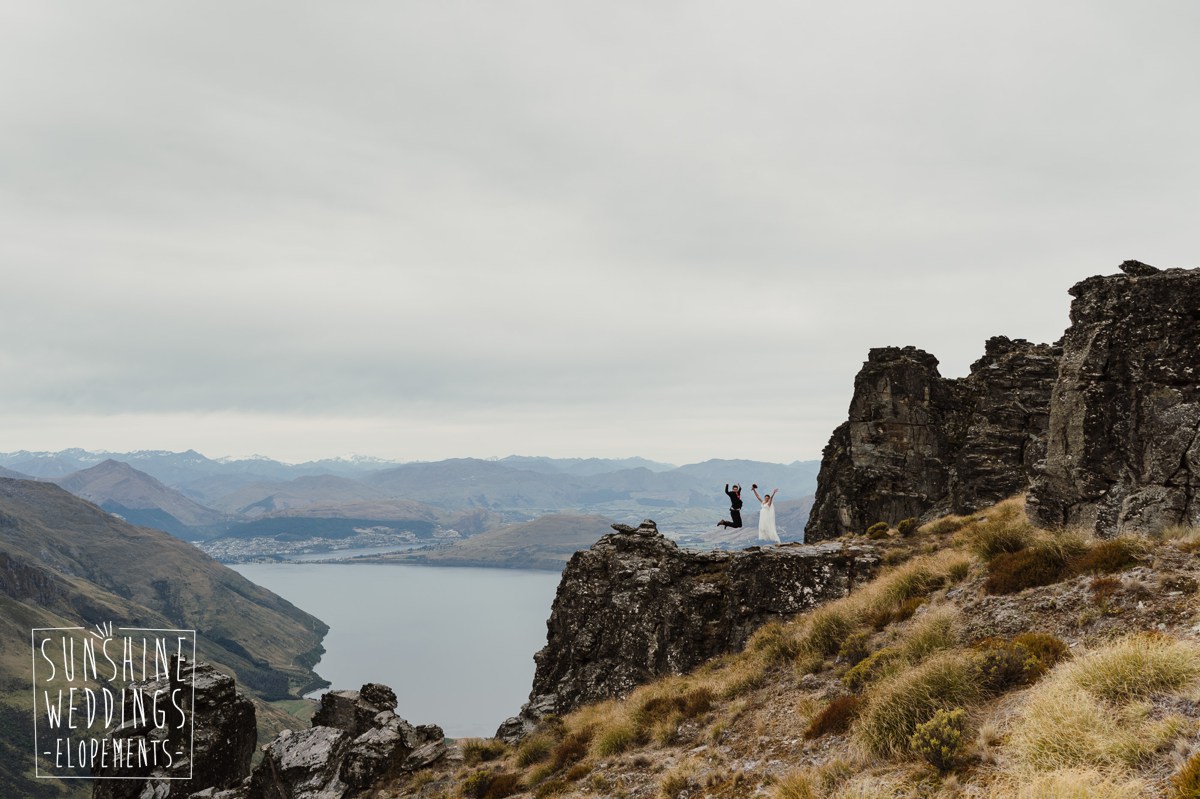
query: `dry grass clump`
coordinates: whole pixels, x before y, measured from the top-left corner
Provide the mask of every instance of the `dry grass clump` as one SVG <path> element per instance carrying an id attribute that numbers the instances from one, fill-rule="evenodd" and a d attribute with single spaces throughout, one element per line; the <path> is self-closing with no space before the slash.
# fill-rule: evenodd
<path id="1" fill-rule="evenodd" d="M 469 766 L 498 759 L 508 752 L 508 747 L 501 741 L 495 739 L 474 738 L 460 741 L 459 746 L 463 756 L 463 763 Z"/>
<path id="2" fill-rule="evenodd" d="M 931 609 L 912 622 L 907 630 L 903 632 L 898 646 L 901 653 L 909 662 L 916 663 L 939 651 L 952 648 L 959 642 L 956 631 L 958 612 L 954 607 L 941 607 Z"/>
<path id="3" fill-rule="evenodd" d="M 1152 537 L 1160 542 L 1169 543 L 1186 552 L 1194 552 L 1200 549 L 1200 527 L 1188 525 L 1169 525 L 1155 532 Z"/>
<path id="4" fill-rule="evenodd" d="M 503 799 L 524 789 L 517 774 L 505 772 L 495 773 L 486 770 L 474 771 L 464 779 L 460 787 L 460 794 L 468 799 Z"/>
<path id="5" fill-rule="evenodd" d="M 966 519 L 961 527 L 957 540 L 985 560 L 990 560 L 1000 555 L 1014 553 L 1026 548 L 1033 542 L 1036 530 L 1025 514 L 1023 498 L 1014 498 L 999 503 L 986 511 Z"/>
<path id="6" fill-rule="evenodd" d="M 760 653 L 771 664 L 786 662 L 791 660 L 801 653 L 802 649 L 800 641 L 796 638 L 794 625 L 786 625 L 780 622 L 771 622 L 754 631 L 745 648 L 751 652 Z"/>
<path id="7" fill-rule="evenodd" d="M 1176 738 L 1190 723 L 1177 715 L 1156 719 L 1149 714 L 1149 705 L 1139 701 L 1152 695 L 1181 692 L 1194 687 L 1200 679 L 1200 645 L 1156 636 L 1133 636 L 1108 645 L 1066 663 L 1032 689 L 1010 735 L 1010 751 L 1025 769 L 1044 771 L 1074 768 L 1125 769 Z"/>
<path id="8" fill-rule="evenodd" d="M 1007 780 L 1008 784 L 1002 788 L 1003 792 L 994 794 L 1015 799 L 1128 799 L 1150 795 L 1149 786 L 1142 780 L 1109 775 L 1094 769 L 1063 769 L 1050 772 L 1020 775 Z"/>
<path id="9" fill-rule="evenodd" d="M 774 786 L 771 795 L 773 799 L 820 799 L 805 772 L 792 772 L 780 778 Z"/>
<path id="10" fill-rule="evenodd" d="M 673 769 L 665 776 L 660 784 L 659 795 L 664 799 L 677 799 L 679 794 L 693 787 L 693 782 L 695 778 L 695 765 L 690 762 L 684 762 Z"/>
<path id="11" fill-rule="evenodd" d="M 864 707 L 852 729 L 856 743 L 865 751 L 875 756 L 894 756 L 908 753 L 911 737 L 918 726 L 929 719 L 940 709 L 971 706 L 980 696 L 981 691 L 970 656 L 965 653 L 952 651 L 940 654 L 913 668 L 899 673 L 874 687 L 867 698 Z"/>
<path id="12" fill-rule="evenodd" d="M 1126 638 L 1079 658 L 1064 668 L 1064 678 L 1097 697 L 1114 703 L 1127 702 L 1154 694 L 1176 691 L 1196 682 L 1200 677 L 1200 645 L 1156 635 L 1138 635 Z"/>
<path id="13" fill-rule="evenodd" d="M 948 515 L 929 522 L 919 527 L 917 533 L 935 536 L 946 535 L 957 532 L 971 521 L 973 517 L 967 516 Z"/>
<path id="14" fill-rule="evenodd" d="M 555 740 L 547 734 L 535 734 L 528 737 L 520 743 L 515 756 L 515 762 L 518 767 L 525 768 L 547 759 L 555 744 Z"/>

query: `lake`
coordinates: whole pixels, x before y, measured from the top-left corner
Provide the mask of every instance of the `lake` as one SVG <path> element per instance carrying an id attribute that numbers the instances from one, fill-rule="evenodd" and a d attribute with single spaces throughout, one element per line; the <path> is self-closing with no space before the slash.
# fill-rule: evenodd
<path id="1" fill-rule="evenodd" d="M 533 654 L 545 645 L 547 621 L 560 574 L 542 571 L 472 568 L 442 568 L 416 565 L 287 563 L 231 565 L 241 574 L 329 624 L 330 631 L 323 641 L 327 652 L 315 669 L 337 689 L 356 689 L 371 681 L 391 686 L 399 699 L 397 714 L 414 724 L 437 723 L 449 737 L 492 736 L 503 719 L 516 714 L 528 697 L 534 671 Z"/>

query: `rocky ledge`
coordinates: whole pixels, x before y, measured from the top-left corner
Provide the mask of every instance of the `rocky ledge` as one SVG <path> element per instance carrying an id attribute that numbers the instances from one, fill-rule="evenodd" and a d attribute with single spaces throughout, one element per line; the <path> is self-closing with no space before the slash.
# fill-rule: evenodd
<path id="1" fill-rule="evenodd" d="M 872 575 L 879 561 L 871 548 L 833 544 L 756 547 L 738 551 L 686 551 L 659 533 L 654 522 L 648 519 L 638 528 L 618 525 L 589 549 L 575 554 L 564 570 L 550 614 L 546 646 L 535 655 L 536 671 L 530 698 L 520 715 L 503 723 L 496 736 L 510 741 L 521 737 L 543 714 L 563 713 L 586 703 L 625 695 L 636 686 L 666 674 L 688 672 L 713 657 L 742 648 L 752 633 L 766 622 L 783 619 L 845 594 Z"/>

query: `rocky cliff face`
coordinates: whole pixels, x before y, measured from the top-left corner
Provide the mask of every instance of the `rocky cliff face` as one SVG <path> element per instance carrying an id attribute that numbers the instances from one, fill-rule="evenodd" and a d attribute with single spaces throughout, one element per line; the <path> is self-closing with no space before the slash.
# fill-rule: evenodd
<path id="1" fill-rule="evenodd" d="M 872 349 L 856 380 L 848 420 L 836 429 L 824 451 L 814 506 L 806 526 L 806 540 L 815 541 L 863 530 L 880 520 L 894 524 L 905 518 L 953 512 L 968 513 L 1019 491 L 1028 484 L 1033 466 L 1041 456 L 1049 412 L 1050 390 L 1057 372 L 1058 348 L 998 337 L 987 341 L 984 357 L 972 365 L 970 375 L 961 379 L 942 378 L 934 356 L 913 347 Z"/>
<path id="2" fill-rule="evenodd" d="M 93 799 L 169 799 L 188 796 L 202 790 L 223 790 L 237 787 L 249 771 L 257 735 L 255 710 L 251 701 L 236 689 L 235 680 L 203 663 L 183 668 L 184 680 L 176 681 L 176 666 L 173 660 L 169 677 L 143 684 L 146 694 L 153 696 L 156 689 L 162 689 L 165 696 L 178 687 L 194 729 L 190 758 L 176 759 L 169 768 L 144 769 L 140 779 L 128 779 L 128 770 L 112 769 L 99 771 L 93 789 Z M 147 735 L 145 728 L 130 722 L 113 736 L 132 740 Z M 168 735 L 162 728 L 154 728 L 148 735 L 176 744 L 166 748 L 173 750 L 178 747 L 172 736 L 187 735 L 187 730 L 172 729 Z M 194 671 L 194 693 L 190 691 Z"/>
<path id="3" fill-rule="evenodd" d="M 1149 532 L 1170 524 L 1200 524 L 1200 329 L 1200 270 L 1159 270 L 1133 260 L 1122 264 L 1123 275 L 1087 278 L 1072 288 L 1071 325 L 1063 341 L 1062 366 L 1054 387 L 1046 460 L 1031 488 L 1028 506 L 1033 520 L 1044 527 L 1080 526 L 1104 535 Z"/>
<path id="4" fill-rule="evenodd" d="M 871 550 L 856 547 L 787 545 L 730 552 L 693 552 L 680 549 L 647 521 L 638 529 L 614 524 L 619 532 L 605 536 L 588 550 L 574 554 L 564 571 L 551 612 L 546 646 L 534 656 L 537 666 L 529 702 L 521 716 L 502 725 L 498 737 L 518 738 L 526 722 L 546 713 L 562 713 L 588 702 L 625 695 L 634 687 L 664 674 L 688 672 L 714 656 L 741 648 L 754 630 L 768 621 L 788 617 L 829 599 L 845 595 L 855 584 L 869 578 L 878 561 Z"/>

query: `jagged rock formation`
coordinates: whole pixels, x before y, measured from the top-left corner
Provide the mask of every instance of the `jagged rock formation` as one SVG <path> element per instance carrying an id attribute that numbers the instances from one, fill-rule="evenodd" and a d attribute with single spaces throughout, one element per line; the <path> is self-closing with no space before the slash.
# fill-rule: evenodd
<path id="1" fill-rule="evenodd" d="M 440 759 L 447 751 L 442 729 L 434 725 L 413 726 L 395 714 L 396 696 L 388 686 L 367 683 L 360 691 L 338 691 L 326 693 L 309 729 L 298 732 L 285 731 L 263 749 L 263 760 L 251 771 L 256 732 L 254 705 L 237 690 L 233 679 L 202 663 L 196 666 L 193 752 L 192 761 L 176 760 L 169 769 L 146 770 L 139 779 L 129 779 L 129 770 L 118 772 L 125 780 L 99 779 L 93 785 L 93 799 L 350 799 L 366 794 L 379 779 L 421 769 Z M 146 683 L 146 690 L 179 688 L 173 679 Z M 131 738 L 141 733 L 131 725 L 116 735 Z M 97 777 L 118 776 L 116 770 L 97 773 Z M 191 685 L 185 667 L 183 685 Z M 172 730 L 169 735 L 184 735 L 186 731 Z M 150 734 L 165 735 L 160 728 Z"/>
<path id="2" fill-rule="evenodd" d="M 613 524 L 617 532 L 605 536 L 588 550 L 576 553 L 565 568 L 551 611 L 546 646 L 535 655 L 536 669 L 530 700 L 519 717 L 505 721 L 497 735 L 508 740 L 518 739 L 536 718 L 547 713 L 563 713 L 585 703 L 625 695 L 635 686 L 665 674 L 687 672 L 716 655 L 740 649 L 754 630 L 766 622 L 787 617 L 847 593 L 856 584 L 869 578 L 878 562 L 871 549 L 859 547 L 785 545 L 736 551 L 684 551 L 658 532 L 654 522 L 647 520 L 638 528 Z"/>
<path id="3" fill-rule="evenodd" d="M 265 747 L 263 761 L 256 766 L 244 791 L 220 799 L 346 799 L 360 795 L 382 777 L 420 769 L 442 757 L 447 752 L 442 729 L 434 725 L 413 726 L 395 714 L 396 698 L 390 687 L 368 683 L 359 691 L 339 691 L 326 693 L 309 729 L 293 733 L 285 732 Z"/>
<path id="4" fill-rule="evenodd" d="M 1145 533 L 1170 524 L 1200 524 L 1200 291 L 1200 270 L 1159 270 L 1134 260 L 1121 264 L 1124 275 L 1089 278 L 1072 287 L 1071 326 L 1064 337 L 1062 364 L 1054 389 L 1046 458 L 1031 488 L 1028 505 L 1032 520 L 1045 527 L 1081 526 L 1105 536 L 1125 532 Z"/>
<path id="5" fill-rule="evenodd" d="M 1024 489 L 1044 448 L 1044 436 L 1048 423 L 1050 394 L 1060 352 L 1058 347 L 996 337 L 986 342 L 985 353 L 964 379 L 942 378 L 935 357 L 914 347 L 872 349 L 856 379 L 848 420 L 836 429 L 824 451 L 815 502 L 804 534 L 808 541 L 826 540 L 848 532 L 862 532 L 877 521 L 896 523 L 905 518 L 970 512 Z"/>
<path id="6" fill-rule="evenodd" d="M 234 679 L 203 663 L 184 666 L 179 680 L 174 658 L 170 667 L 170 676 L 140 684 L 147 695 L 153 696 L 156 689 L 161 689 L 167 697 L 176 689 L 182 688 L 179 695 L 192 723 L 193 733 L 189 758 L 175 759 L 168 768 L 143 769 L 140 779 L 129 779 L 130 770 L 111 768 L 99 771 L 93 787 L 93 799 L 177 799 L 204 790 L 219 791 L 238 787 L 249 771 L 256 740 L 256 716 L 253 703 L 236 688 Z M 178 744 L 181 735 L 185 742 L 190 730 L 155 728 L 150 731 L 149 737 L 164 740 L 169 751 L 188 750 L 187 746 Z M 132 722 L 114 732 L 113 737 L 130 740 L 147 735 L 145 727 L 140 728 Z M 127 707 L 129 718 L 133 718 L 132 707 Z M 194 698 L 191 690 L 194 675 Z"/>

